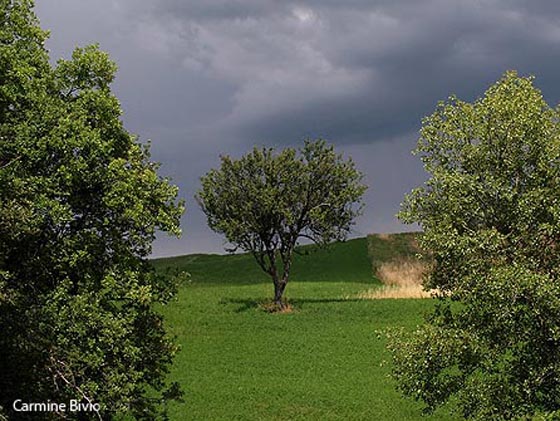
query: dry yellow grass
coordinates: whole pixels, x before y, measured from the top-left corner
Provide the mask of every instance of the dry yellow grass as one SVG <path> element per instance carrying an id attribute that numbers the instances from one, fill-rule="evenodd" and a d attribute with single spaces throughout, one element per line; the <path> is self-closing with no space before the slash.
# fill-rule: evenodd
<path id="1" fill-rule="evenodd" d="M 357 298 L 366 299 L 399 298 L 428 298 L 432 296 L 430 292 L 423 290 L 422 283 L 422 279 L 426 269 L 426 265 L 417 260 L 409 259 L 400 259 L 387 262 L 382 264 L 377 272 L 377 277 L 382 281 L 383 285 L 381 288 L 370 289 L 359 294 Z"/>
<path id="2" fill-rule="evenodd" d="M 402 258 L 390 261 L 382 264 L 378 270 L 377 275 L 384 284 L 388 286 L 416 286 L 421 285 L 423 276 L 426 271 L 426 266 L 421 261 L 410 258 L 409 259 Z"/>
<path id="3" fill-rule="evenodd" d="M 380 299 L 390 299 L 413 298 L 430 298 L 432 295 L 428 292 L 423 290 L 421 286 L 383 286 L 380 288 L 370 289 L 359 294 L 358 298 L 367 300 Z"/>

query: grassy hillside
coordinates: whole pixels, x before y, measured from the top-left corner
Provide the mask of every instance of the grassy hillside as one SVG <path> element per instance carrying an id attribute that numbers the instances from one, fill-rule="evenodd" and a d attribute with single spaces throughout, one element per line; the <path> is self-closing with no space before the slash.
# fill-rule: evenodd
<path id="1" fill-rule="evenodd" d="M 354 239 L 334 244 L 325 249 L 318 248 L 314 245 L 300 246 L 295 257 L 290 281 L 304 281 L 308 282 L 319 281 L 370 282 L 378 284 L 378 280 L 374 277 L 375 269 L 385 262 L 397 259 L 401 257 L 409 257 L 418 253 L 416 242 L 417 233 L 400 233 L 387 235 L 372 234 L 365 238 Z M 229 282 L 241 285 L 269 282 L 269 278 L 260 268 L 250 254 L 231 254 L 227 255 L 209 254 L 193 254 L 184 256 L 158 259 L 153 260 L 154 265 L 160 270 L 168 268 L 184 270 L 190 273 L 193 282 L 210 284 L 215 283 L 220 284 Z"/>
<path id="2" fill-rule="evenodd" d="M 417 241 L 418 233 L 414 232 L 406 233 L 388 234 L 372 234 L 367 237 L 368 248 L 367 252 L 372 265 L 372 269 L 374 273 L 383 263 L 404 258 L 408 258 L 416 256 L 419 252 Z"/>
<path id="3" fill-rule="evenodd" d="M 312 282 L 321 281 L 344 281 L 377 282 L 372 273 L 371 261 L 368 255 L 368 241 L 365 237 L 334 244 L 325 249 L 320 249 L 313 245 L 299 247 L 294 259 L 291 277 L 291 281 L 295 282 L 302 281 Z M 158 259 L 153 261 L 156 268 L 161 269 L 170 268 L 184 270 L 190 273 L 193 282 L 209 284 L 233 283 L 239 285 L 248 285 L 264 282 L 270 282 L 270 278 L 262 271 L 250 254 L 219 255 L 215 254 L 195 254 L 186 256 Z"/>
<path id="4" fill-rule="evenodd" d="M 389 377 L 390 367 L 383 340 L 378 337 L 376 330 L 396 326 L 412 329 L 432 306 L 431 300 L 360 300 L 347 298 L 380 283 L 372 275 L 371 238 L 354 240 L 335 245 L 329 250 L 317 250 L 310 246 L 303 248 L 304 255 L 297 256 L 292 281 L 285 291 L 295 311 L 285 314 L 268 314 L 258 304 L 272 297 L 272 285 L 248 255 L 194 255 L 154 261 L 158 269 L 177 268 L 191 272 L 191 280 L 182 287 L 175 301 L 163 309 L 170 329 L 182 347 L 173 367 L 171 377 L 182 384 L 186 394 L 184 403 L 173 404 L 171 414 L 173 420 L 429 420 L 450 419 L 445 411 L 423 418 L 420 405 L 400 397 Z M 387 252 L 384 259 L 392 254 Z"/>

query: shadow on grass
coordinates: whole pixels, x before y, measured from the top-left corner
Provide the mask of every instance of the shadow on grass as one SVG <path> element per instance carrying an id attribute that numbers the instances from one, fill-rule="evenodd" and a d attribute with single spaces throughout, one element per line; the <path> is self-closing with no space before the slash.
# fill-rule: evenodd
<path id="1" fill-rule="evenodd" d="M 260 309 L 271 303 L 271 299 L 240 299 L 224 298 L 218 302 L 223 305 L 236 304 L 241 305 L 234 311 L 237 313 L 241 313 L 253 309 Z M 291 299 L 286 302 L 292 306 L 295 311 L 300 310 L 307 304 L 317 304 L 340 303 L 347 303 L 360 301 L 364 301 L 359 298 L 306 298 L 302 299 Z"/>

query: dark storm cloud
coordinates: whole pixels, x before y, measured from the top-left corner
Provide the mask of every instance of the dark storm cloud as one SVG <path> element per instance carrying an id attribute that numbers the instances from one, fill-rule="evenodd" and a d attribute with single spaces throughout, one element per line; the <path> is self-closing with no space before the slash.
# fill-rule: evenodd
<path id="1" fill-rule="evenodd" d="M 559 7 L 552 2 L 470 1 L 306 1 L 301 2 L 233 1 L 186 2 L 178 1 L 161 1 L 148 11 L 153 22 L 159 22 L 162 28 L 181 28 L 186 48 L 177 48 L 176 52 L 191 71 L 199 71 L 221 80 L 227 80 L 237 88 L 231 92 L 229 114 L 217 122 L 224 132 L 251 142 L 287 143 L 315 134 L 331 137 L 342 143 L 364 142 L 402 135 L 417 126 L 420 118 L 431 110 L 436 102 L 452 93 L 471 99 L 508 69 L 515 68 L 522 73 L 537 74 L 542 85 L 551 86 L 547 96 L 555 98 L 558 92 L 555 76 L 558 70 L 559 36 L 558 25 Z"/>
<path id="2" fill-rule="evenodd" d="M 218 164 L 218 154 L 241 155 L 255 144 L 296 145 L 305 137 L 323 137 L 335 142 L 342 151 L 354 156 L 373 188 L 368 192 L 366 213 L 358 222 L 357 233 L 403 229 L 393 217 L 405 192 L 422 182 L 424 176 L 419 161 L 409 155 L 422 117 L 431 113 L 437 102 L 454 93 L 466 100 L 474 100 L 507 69 L 516 69 L 522 74 L 532 74 L 552 106 L 560 100 L 560 3 L 551 1 L 508 0 L 422 1 L 309 0 L 296 2 L 264 0 L 102 0 L 94 3 L 83 0 L 38 1 L 38 13 L 45 27 L 53 32 L 49 44 L 54 56 L 68 56 L 74 45 L 98 41 L 121 67 L 114 88 L 122 103 L 126 126 L 144 139 L 153 138 L 153 156 L 162 162 L 164 173 L 173 177 L 190 205 L 184 224 L 186 235 L 180 242 L 160 241 L 156 249 L 157 255 L 219 248 L 221 240 L 206 229 L 203 216 L 191 200 L 201 175 Z"/>
<path id="3" fill-rule="evenodd" d="M 177 16 L 187 17 L 193 20 L 219 20 L 246 19 L 252 17 L 265 17 L 270 14 L 272 10 L 276 10 L 282 7 L 279 2 L 262 0 L 206 0 L 204 1 L 165 1 L 156 3 L 153 9 L 155 13 L 162 13 Z"/>

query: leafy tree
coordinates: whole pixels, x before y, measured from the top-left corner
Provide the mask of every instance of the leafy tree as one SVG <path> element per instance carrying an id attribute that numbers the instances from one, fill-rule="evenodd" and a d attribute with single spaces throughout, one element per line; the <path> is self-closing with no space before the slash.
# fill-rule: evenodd
<path id="1" fill-rule="evenodd" d="M 306 141 L 299 152 L 292 148 L 287 148 L 277 153 L 271 148 L 255 149 L 237 161 L 223 155 L 220 170 L 213 169 L 201 179 L 202 187 L 196 197 L 208 220 L 209 227 L 219 233 L 224 234 L 228 242 L 234 246 L 232 251 L 239 249 L 252 253 L 260 267 L 272 278 L 275 290 L 274 303 L 283 308 L 282 297 L 289 278 L 293 253 L 299 239 L 305 238 L 323 246 L 332 241 L 345 239 L 350 230 L 354 220 L 361 210 L 361 198 L 366 188 L 361 182 L 362 174 L 356 170 L 352 159 L 346 160 L 323 141 Z"/>
<path id="2" fill-rule="evenodd" d="M 531 78 L 518 77 L 515 72 L 507 72 L 482 98 L 470 104 L 453 97 L 446 103 L 440 103 L 434 114 L 424 120 L 417 150 L 431 176 L 424 186 L 415 190 L 406 198 L 400 215 L 407 222 L 418 222 L 424 230 L 420 244 L 431 256 L 433 267 L 425 285 L 439 290 L 440 302 L 426 325 L 407 338 L 393 334 L 390 343 L 395 362 L 395 375 L 405 393 L 425 402 L 429 410 L 453 400 L 465 417 L 479 419 L 510 419 L 539 413 L 551 415 L 560 409 L 560 291 L 559 287 L 560 249 L 560 111 L 548 106 Z"/>
<path id="3" fill-rule="evenodd" d="M 157 229 L 178 235 L 182 204 L 176 202 L 177 188 L 157 175 L 157 164 L 150 161 L 148 149 L 140 145 L 122 126 L 120 105 L 109 89 L 117 67 L 95 46 L 75 49 L 71 60 L 62 60 L 52 67 L 44 45 L 47 35 L 40 29 L 30 0 L 0 1 L 0 198 L 0 383 L 0 405 L 8 416 L 13 416 L 12 403 L 18 398 L 28 402 L 67 402 L 71 399 L 99 404 L 100 409 L 88 414 L 105 419 L 122 412 L 138 418 L 153 419 L 164 410 L 160 403 L 178 395 L 177 385 L 165 385 L 165 378 L 176 347 L 163 329 L 161 316 L 153 310 L 154 303 L 164 303 L 173 295 L 175 284 L 156 275 L 147 259 Z M 66 412 L 65 416 L 82 418 L 86 415 Z M 57 414 L 40 413 L 41 420 Z"/>

